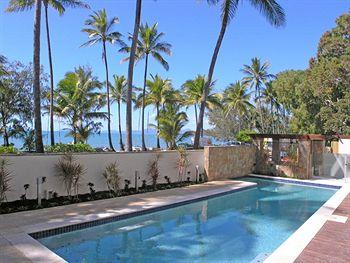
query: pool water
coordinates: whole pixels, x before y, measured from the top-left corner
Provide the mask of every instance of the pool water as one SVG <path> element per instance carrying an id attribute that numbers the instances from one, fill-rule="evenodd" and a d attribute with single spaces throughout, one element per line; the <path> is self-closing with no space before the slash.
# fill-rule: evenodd
<path id="1" fill-rule="evenodd" d="M 120 221 L 40 239 L 39 241 L 68 262 L 211 262 L 250 262 L 266 253 L 271 253 L 309 218 L 324 203 L 334 194 L 336 190 L 280 183 L 269 180 L 246 178 L 242 180 L 259 183 L 257 187 L 230 194 L 161 211 Z"/>

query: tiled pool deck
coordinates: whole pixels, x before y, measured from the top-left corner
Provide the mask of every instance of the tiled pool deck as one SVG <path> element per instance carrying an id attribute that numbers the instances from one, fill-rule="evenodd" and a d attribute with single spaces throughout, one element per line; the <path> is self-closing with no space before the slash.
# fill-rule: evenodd
<path id="1" fill-rule="evenodd" d="M 211 196 L 215 196 L 252 187 L 254 187 L 255 183 L 227 180 L 225 181 L 214 181 L 203 184 L 180 188 L 165 190 L 109 199 L 95 201 L 31 211 L 2 215 L 0 215 L 0 263 L 4 262 L 8 263 L 15 262 L 65 262 L 64 260 L 42 245 L 28 234 L 32 233 L 36 233 L 52 229 L 57 229 L 64 230 L 67 226 L 76 225 L 84 227 L 89 222 L 97 222 L 100 220 L 109 220 L 109 218 L 115 218 L 122 217 L 128 214 L 138 214 L 144 211 L 153 211 L 157 209 L 176 205 L 186 203 L 192 200 L 199 200 Z"/>

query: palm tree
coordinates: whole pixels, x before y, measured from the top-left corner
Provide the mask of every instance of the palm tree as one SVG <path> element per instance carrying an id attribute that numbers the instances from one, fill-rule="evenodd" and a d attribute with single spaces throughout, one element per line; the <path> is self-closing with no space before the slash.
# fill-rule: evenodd
<path id="1" fill-rule="evenodd" d="M 105 96 L 100 91 L 102 88 L 102 83 L 98 81 L 97 77 L 93 76 L 91 68 L 79 67 L 74 70 L 76 71 L 66 73 L 65 78 L 58 83 L 58 88 L 56 94 L 57 105 L 54 105 L 55 114 L 66 119 L 66 123 L 69 127 L 69 136 L 73 137 L 75 143 L 82 142 L 86 143 L 88 136 L 95 132 L 99 132 L 103 123 L 94 121 L 97 119 L 103 119 L 107 118 L 106 113 L 98 111 L 105 105 L 104 102 Z"/>
<path id="2" fill-rule="evenodd" d="M 42 0 L 11 0 L 7 11 L 21 11 L 28 10 L 34 7 L 34 28 L 33 33 L 34 37 L 33 44 L 33 84 L 34 106 L 34 116 L 35 138 L 35 146 L 36 152 L 43 153 L 44 149 L 42 137 L 41 109 L 41 98 L 40 75 L 40 40 L 41 18 Z M 11 10 L 12 7 L 16 7 L 17 9 Z"/>
<path id="3" fill-rule="evenodd" d="M 139 36 L 137 44 L 136 55 L 137 62 L 145 58 L 144 81 L 142 96 L 143 100 L 142 102 L 141 115 L 142 113 L 141 120 L 142 148 L 143 151 L 147 150 L 145 142 L 144 129 L 144 123 L 145 115 L 144 117 L 145 109 L 145 100 L 146 86 L 148 71 L 148 61 L 150 55 L 156 60 L 167 70 L 169 70 L 169 66 L 166 60 L 163 58 L 162 53 L 169 55 L 171 55 L 171 45 L 168 43 L 160 41 L 164 34 L 165 33 L 158 33 L 157 26 L 159 25 L 156 23 L 150 27 L 147 23 L 144 25 L 141 24 L 139 31 Z M 129 52 L 131 48 L 126 46 L 120 49 L 121 52 Z M 129 59 L 128 56 L 124 61 Z"/>
<path id="4" fill-rule="evenodd" d="M 232 111 L 234 111 L 242 118 L 243 116 L 248 114 L 249 110 L 253 108 L 253 106 L 250 102 L 250 93 L 247 92 L 247 86 L 238 81 L 236 83 L 232 84 L 229 85 L 225 90 L 223 96 L 224 110 L 227 117 Z"/>
<path id="5" fill-rule="evenodd" d="M 191 79 L 186 81 L 182 86 L 182 88 L 186 105 L 190 106 L 194 106 L 195 114 L 196 126 L 198 122 L 198 107 L 201 101 L 202 94 L 203 94 L 206 83 L 206 79 L 205 75 L 197 75 L 195 79 Z M 208 97 L 207 95 L 206 104 L 206 108 L 211 109 L 213 109 L 215 106 L 220 107 L 220 101 L 217 93 L 211 93 L 214 86 L 215 82 L 212 82 L 209 86 Z"/>
<path id="6" fill-rule="evenodd" d="M 180 111 L 181 105 L 177 103 L 165 103 L 164 108 L 161 110 L 157 120 L 159 123 L 159 134 L 162 139 L 166 142 L 167 148 L 171 150 L 176 149 L 178 143 L 182 141 L 191 135 L 189 131 L 182 133 L 182 130 L 188 121 L 187 115 L 184 111 Z"/>
<path id="7" fill-rule="evenodd" d="M 112 140 L 111 131 L 111 122 L 110 99 L 110 93 L 109 80 L 108 67 L 107 54 L 106 43 L 108 42 L 112 44 L 117 43 L 123 45 L 123 43 L 120 38 L 121 38 L 121 34 L 117 31 L 113 31 L 113 26 L 120 21 L 116 16 L 109 20 L 106 13 L 105 9 L 98 11 L 93 13 L 90 18 L 85 21 L 85 25 L 90 26 L 81 31 L 87 33 L 90 40 L 83 44 L 82 46 L 89 46 L 93 45 L 97 43 L 102 43 L 102 56 L 104 61 L 105 67 L 106 80 L 105 82 L 106 86 L 107 100 L 107 114 L 108 132 L 109 148 L 114 151 Z"/>
<path id="8" fill-rule="evenodd" d="M 43 153 L 44 149 L 42 137 L 41 109 L 41 98 L 40 75 L 40 38 L 41 16 L 41 0 L 35 0 L 35 10 L 34 33 L 34 41 L 33 48 L 34 46 L 33 63 L 33 82 L 34 104 L 34 118 L 35 136 L 36 152 Z"/>
<path id="9" fill-rule="evenodd" d="M 172 85 L 170 79 L 162 79 L 159 75 L 151 76 L 151 80 L 147 80 L 147 91 L 145 95 L 145 100 L 142 93 L 137 102 L 140 104 L 144 103 L 145 106 L 150 105 L 154 105 L 156 109 L 157 129 L 157 148 L 160 148 L 159 125 L 159 116 L 161 107 L 163 107 L 165 103 L 170 103 L 175 101 Z"/>
<path id="10" fill-rule="evenodd" d="M 206 102 L 207 95 L 209 94 L 209 84 L 211 83 L 218 54 L 226 31 L 228 25 L 235 15 L 238 8 L 239 0 L 206 0 L 210 4 L 216 4 L 221 3 L 221 8 L 222 12 L 221 15 L 222 19 L 220 32 L 218 37 L 211 61 L 208 74 L 208 81 L 201 99 L 201 103 L 198 122 L 197 125 L 194 142 L 194 149 L 199 147 L 200 132 L 202 127 L 204 117 Z M 275 27 L 284 25 L 285 21 L 285 16 L 283 8 L 278 4 L 276 0 L 246 0 L 251 3 L 251 5 L 259 10 L 259 12 L 263 14 L 272 25 L 277 26 Z"/>
<path id="11" fill-rule="evenodd" d="M 89 8 L 89 6 L 81 1 L 77 0 L 42 0 L 43 2 L 45 14 L 45 19 L 46 33 L 48 49 L 48 54 L 50 74 L 50 133 L 51 145 L 55 145 L 54 132 L 54 123 L 53 100 L 54 86 L 53 67 L 51 47 L 50 34 L 49 26 L 48 7 L 50 6 L 57 11 L 60 15 L 64 14 L 66 7 L 74 8 L 79 7 Z M 31 0 L 22 1 L 24 0 L 11 0 L 7 9 L 8 12 L 16 12 L 25 10 L 33 8 L 35 2 Z"/>
<path id="12" fill-rule="evenodd" d="M 260 59 L 254 57 L 251 61 L 251 65 L 244 65 L 242 72 L 246 75 L 243 79 L 243 83 L 249 85 L 251 89 L 255 90 L 255 99 L 257 103 L 257 108 L 260 115 L 260 120 L 261 124 L 262 132 L 265 132 L 265 126 L 263 121 L 261 100 L 261 93 L 264 87 L 268 81 L 274 77 L 274 75 L 268 73 L 268 70 L 270 66 L 268 62 L 261 63 Z"/>
<path id="13" fill-rule="evenodd" d="M 128 79 L 127 83 L 128 85 L 126 105 L 126 151 L 132 151 L 132 104 L 133 82 L 133 76 L 134 64 L 136 56 L 136 52 L 138 36 L 141 17 L 142 0 L 136 0 L 136 9 L 134 27 L 132 39 L 132 45 L 131 45 L 129 62 L 128 71 Z"/>
<path id="14" fill-rule="evenodd" d="M 112 103 L 117 101 L 118 111 L 118 120 L 119 138 L 119 142 L 120 148 L 123 152 L 124 150 L 124 146 L 122 138 L 121 125 L 121 104 L 126 102 L 127 98 L 127 79 L 123 76 L 113 75 L 114 81 L 114 85 L 111 85 L 111 91 Z M 133 98 L 137 97 L 136 96 L 134 92 L 133 94 Z"/>
<path id="15" fill-rule="evenodd" d="M 261 98 L 266 104 L 270 106 L 270 114 L 273 121 L 272 124 L 272 131 L 274 134 L 275 130 L 276 118 L 281 108 L 281 106 L 277 99 L 277 95 L 275 89 L 273 88 L 272 81 L 270 81 L 265 84 L 267 86 L 266 87 L 261 93 Z"/>

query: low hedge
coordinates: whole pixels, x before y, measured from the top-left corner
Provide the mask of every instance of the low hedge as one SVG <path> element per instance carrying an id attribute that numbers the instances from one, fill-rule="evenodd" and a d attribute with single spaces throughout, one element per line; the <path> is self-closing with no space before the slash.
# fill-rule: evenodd
<path id="1" fill-rule="evenodd" d="M 14 154 L 18 153 L 18 149 L 13 146 L 0 146 L 0 154 Z"/>
<path id="2" fill-rule="evenodd" d="M 79 143 L 77 144 L 67 144 L 59 143 L 52 146 L 50 146 L 46 148 L 47 153 L 48 152 L 55 153 L 76 152 L 94 152 L 96 151 L 93 147 L 88 144 Z"/>

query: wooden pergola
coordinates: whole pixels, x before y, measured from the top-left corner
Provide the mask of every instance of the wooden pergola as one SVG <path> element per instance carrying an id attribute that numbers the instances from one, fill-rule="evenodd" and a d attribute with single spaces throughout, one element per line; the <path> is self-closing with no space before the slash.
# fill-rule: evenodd
<path id="1" fill-rule="evenodd" d="M 316 134 L 306 134 L 302 135 L 298 134 L 252 134 L 251 136 L 257 149 L 256 154 L 256 159 L 255 172 L 258 173 L 274 175 L 280 175 L 304 179 L 308 179 L 315 175 L 316 176 L 323 176 L 323 154 L 325 150 L 325 141 L 331 139 L 331 136 L 328 136 Z M 293 141 L 297 144 L 296 159 L 292 161 L 282 162 L 281 157 L 281 153 L 280 142 L 283 140 L 288 140 Z M 271 159 L 266 150 L 265 145 L 266 139 L 272 139 L 272 144 Z"/>

